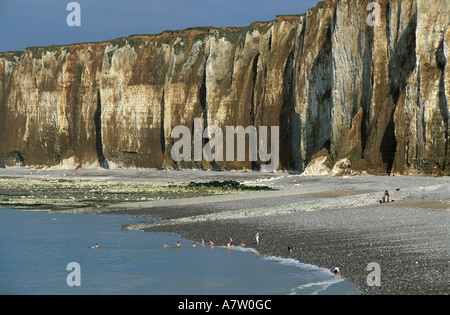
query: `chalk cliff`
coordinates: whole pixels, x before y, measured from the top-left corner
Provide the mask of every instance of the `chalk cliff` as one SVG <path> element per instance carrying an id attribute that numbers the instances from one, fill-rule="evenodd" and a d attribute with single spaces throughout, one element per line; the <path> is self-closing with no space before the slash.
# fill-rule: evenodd
<path id="1" fill-rule="evenodd" d="M 367 22 L 369 0 L 330 0 L 319 4 L 302 15 L 278 16 L 274 21 L 253 23 L 250 27 L 222 28 L 205 27 L 176 31 L 166 31 L 157 35 L 137 35 L 104 42 L 28 48 L 23 52 L 0 53 L 0 165 L 75 167 L 113 166 L 153 168 L 166 167 L 258 169 L 260 162 L 173 162 L 170 149 L 176 140 L 171 137 L 172 128 L 183 125 L 193 129 L 194 118 L 202 118 L 203 127 L 217 126 L 225 130 L 225 126 L 280 126 L 280 169 L 303 171 L 320 150 L 330 168 L 344 157 L 352 163 L 351 168 L 375 174 L 394 174 L 428 173 L 437 169 L 450 174 L 449 127 L 450 66 L 448 58 L 450 38 L 450 4 L 441 0 L 378 0 L 381 10 L 381 26 L 370 26 Z"/>

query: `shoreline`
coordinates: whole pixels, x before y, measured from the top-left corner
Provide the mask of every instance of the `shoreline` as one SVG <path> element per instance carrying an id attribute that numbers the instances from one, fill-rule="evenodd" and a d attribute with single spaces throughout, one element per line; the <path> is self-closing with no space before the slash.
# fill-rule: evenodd
<path id="1" fill-rule="evenodd" d="M 363 294 L 374 295 L 449 295 L 448 280 L 450 273 L 448 259 L 449 210 L 447 181 L 441 186 L 430 180 L 423 186 L 411 185 L 391 195 L 397 201 L 387 204 L 379 204 L 376 199 L 370 204 L 364 202 L 376 196 L 381 196 L 383 192 L 374 193 L 357 184 L 366 178 L 355 179 L 353 195 L 349 190 L 336 190 L 329 192 L 259 198 L 239 199 L 234 201 L 207 203 L 192 205 L 169 205 L 121 212 L 143 218 L 157 218 L 158 222 L 122 227 L 126 229 L 137 229 L 154 232 L 173 232 L 195 241 L 212 239 L 216 245 L 226 246 L 227 239 L 232 236 L 235 244 L 242 242 L 248 247 L 256 249 L 260 255 L 294 259 L 300 262 L 331 270 L 339 266 L 342 277 L 358 285 Z M 381 270 L 381 287 L 368 287 L 367 279 L 370 273 L 367 269 L 372 262 L 379 263 Z M 260 244 L 255 245 L 253 233 L 256 228 L 260 233 Z M 386 180 L 381 178 L 369 178 L 377 182 Z M 399 180 L 409 182 L 410 177 Z M 326 182 L 335 179 L 321 178 Z M 294 249 L 289 253 L 288 248 Z"/>
<path id="2" fill-rule="evenodd" d="M 68 177 L 90 179 L 97 176 L 107 181 L 116 182 L 138 181 L 158 183 L 205 182 L 213 180 L 236 180 L 240 183 L 264 185 L 278 190 L 263 192 L 242 192 L 238 194 L 217 195 L 180 199 L 172 199 L 149 203 L 116 203 L 109 207 L 98 207 L 98 213 L 113 213 L 131 215 L 138 218 L 158 220 L 155 224 L 128 226 L 123 228 L 157 232 L 171 232 L 196 242 L 213 240 L 216 245 L 225 246 L 230 235 L 237 246 L 243 241 L 246 246 L 256 249 L 260 255 L 294 259 L 302 263 L 330 270 L 339 266 L 342 277 L 358 285 L 363 294 L 449 294 L 448 281 L 450 275 L 448 249 L 450 179 L 446 177 L 409 176 L 310 177 L 284 173 L 275 174 L 226 172 L 137 170 L 124 172 L 78 171 L 60 172 L 28 170 L 23 170 L 19 173 L 11 172 L 5 176 L 30 177 L 46 176 L 52 178 Z M 367 286 L 367 265 L 374 262 L 381 266 L 381 287 L 371 287 Z M 394 203 L 378 204 L 385 189 L 390 191 Z M 260 233 L 260 245 L 255 245 L 253 232 L 256 228 Z M 72 211 L 82 213 L 87 209 L 80 208 Z M 290 253 L 287 246 L 293 249 Z"/>
<path id="3" fill-rule="evenodd" d="M 408 244 L 408 240 L 404 239 L 382 240 L 375 238 L 363 236 L 364 232 L 346 232 L 320 227 L 322 219 L 310 221 L 299 229 L 287 226 L 292 220 L 299 220 L 288 216 L 276 223 L 258 219 L 251 220 L 233 219 L 210 222 L 190 223 L 149 228 L 143 230 L 151 232 L 170 232 L 179 234 L 183 237 L 199 242 L 201 238 L 210 239 L 220 246 L 226 246 L 227 237 L 232 236 L 236 244 L 244 241 L 246 248 L 254 248 L 262 256 L 273 256 L 283 258 L 293 258 L 301 263 L 317 266 L 331 271 L 335 267 L 339 267 L 342 277 L 358 285 L 363 294 L 428 295 L 434 295 L 449 294 L 448 284 L 447 280 L 449 275 L 448 262 L 441 254 L 434 258 L 431 253 L 424 255 L 401 249 L 401 247 L 414 247 L 414 244 Z M 369 274 L 366 268 L 372 262 L 378 263 L 381 267 L 381 287 L 377 288 L 368 287 L 366 278 Z M 252 233 L 255 228 L 259 229 L 260 235 L 260 243 L 256 245 Z M 293 249 L 292 253 L 288 253 L 288 246 Z M 370 212 L 374 209 L 365 209 Z"/>

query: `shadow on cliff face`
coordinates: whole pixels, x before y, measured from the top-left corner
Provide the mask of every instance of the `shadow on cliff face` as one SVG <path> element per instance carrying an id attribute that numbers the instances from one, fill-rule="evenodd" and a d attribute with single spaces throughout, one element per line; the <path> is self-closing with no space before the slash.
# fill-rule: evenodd
<path id="1" fill-rule="evenodd" d="M 449 136 L 448 119 L 449 111 L 447 99 L 445 93 L 445 69 L 447 62 L 445 55 L 444 49 L 444 40 L 443 38 L 437 50 L 436 55 L 437 67 L 441 72 L 441 76 L 439 86 L 439 106 L 440 112 L 443 118 L 444 126 L 446 126 L 445 139 L 445 144 L 444 148 L 445 152 L 443 154 L 444 158 L 442 164 L 442 171 L 446 171 L 449 167 L 448 162 L 448 146 Z"/>
<path id="2" fill-rule="evenodd" d="M 391 54 L 389 65 L 389 79 L 390 91 L 395 105 L 399 98 L 400 94 L 405 88 L 409 74 L 414 70 L 416 63 L 416 39 L 417 17 L 417 13 L 412 16 L 412 17 L 409 23 Z"/>
<path id="3" fill-rule="evenodd" d="M 298 149 L 299 142 L 295 144 L 295 133 L 300 131 L 301 124 L 300 115 L 295 112 L 295 98 L 294 93 L 295 89 L 293 79 L 294 81 L 294 72 L 293 61 L 294 55 L 293 51 L 289 55 L 285 67 L 283 81 L 284 79 L 283 88 L 283 101 L 279 116 L 280 126 L 280 162 L 283 168 L 292 170 L 297 169 L 302 166 L 296 159 L 294 151 Z"/>
<path id="4" fill-rule="evenodd" d="M 417 13 L 415 13 L 392 51 L 389 60 L 388 71 L 389 69 L 389 93 L 392 98 L 393 106 L 392 110 L 389 108 L 385 115 L 389 119 L 387 123 L 381 143 L 380 152 L 382 157 L 382 161 L 386 167 L 386 172 L 390 173 L 393 168 L 397 146 L 397 140 L 395 134 L 394 114 L 400 95 L 405 89 L 408 77 L 414 69 L 416 65 L 416 39 L 417 17 Z M 386 33 L 391 31 L 387 28 Z M 386 38 L 390 39 L 389 33 Z"/>
<path id="5" fill-rule="evenodd" d="M 281 107 L 279 120 L 280 128 L 280 161 L 283 168 L 288 170 L 303 171 L 316 153 L 325 147 L 329 152 L 330 148 L 332 124 L 331 114 L 333 106 L 332 91 L 333 64 L 332 59 L 332 32 L 330 26 L 325 34 L 318 41 L 321 45 L 312 63 L 311 69 L 305 77 L 305 87 L 296 86 L 300 76 L 304 75 L 303 64 L 300 60 L 309 52 L 309 47 L 304 47 L 305 26 L 300 36 L 301 40 L 298 47 L 294 47 L 287 59 L 284 71 L 283 84 L 283 102 Z M 307 107 L 298 109 L 297 93 L 299 88 L 304 88 L 306 92 L 307 104 L 299 105 Z M 304 110 L 305 117 L 301 116 L 296 110 Z M 306 140 L 306 145 L 302 148 Z"/>
<path id="6" fill-rule="evenodd" d="M 101 116 L 102 112 L 101 97 L 100 90 L 98 90 L 97 97 L 97 103 L 96 110 L 94 116 L 94 121 L 96 137 L 96 149 L 98 160 L 98 162 L 103 168 L 108 169 L 109 167 L 106 159 L 105 158 L 103 151 L 102 135 Z"/>
<path id="7" fill-rule="evenodd" d="M 365 33 L 365 46 L 363 58 L 362 87 L 360 99 L 360 106 L 362 109 L 361 136 L 361 151 L 364 152 L 369 137 L 370 129 L 370 118 L 371 102 L 373 94 L 373 88 L 374 80 L 372 68 L 373 57 L 374 37 L 374 27 L 367 27 Z"/>
<path id="8" fill-rule="evenodd" d="M 6 165 L 13 167 L 24 167 L 25 165 L 25 160 L 21 152 L 17 151 L 13 151 L 13 152 L 8 153 L 6 160 Z"/>
<path id="9" fill-rule="evenodd" d="M 390 174 L 393 166 L 396 151 L 397 143 L 395 136 L 395 125 L 393 121 L 394 111 L 392 111 L 391 117 L 387 126 L 386 127 L 381 143 L 380 151 L 382 156 L 382 161 L 386 166 L 386 173 Z"/>

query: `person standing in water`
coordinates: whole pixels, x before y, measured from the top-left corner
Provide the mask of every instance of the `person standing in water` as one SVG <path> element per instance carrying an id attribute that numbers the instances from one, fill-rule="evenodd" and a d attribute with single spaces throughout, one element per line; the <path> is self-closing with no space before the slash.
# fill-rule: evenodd
<path id="1" fill-rule="evenodd" d="M 259 231 L 257 230 L 255 230 L 254 233 L 256 241 L 256 244 L 259 244 Z"/>

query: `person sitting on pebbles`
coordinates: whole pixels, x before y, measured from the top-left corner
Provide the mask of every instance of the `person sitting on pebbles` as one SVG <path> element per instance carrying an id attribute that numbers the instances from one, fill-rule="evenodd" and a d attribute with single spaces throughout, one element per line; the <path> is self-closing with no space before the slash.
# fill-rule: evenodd
<path id="1" fill-rule="evenodd" d="M 383 198 L 384 203 L 389 203 L 389 192 L 387 190 L 385 191 L 384 200 Z"/>

